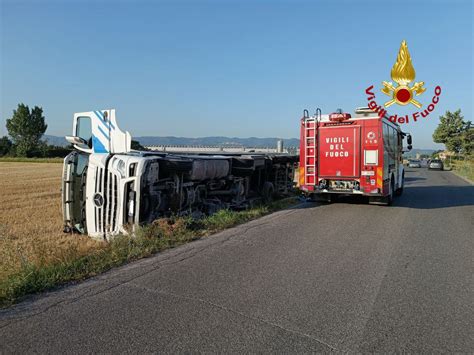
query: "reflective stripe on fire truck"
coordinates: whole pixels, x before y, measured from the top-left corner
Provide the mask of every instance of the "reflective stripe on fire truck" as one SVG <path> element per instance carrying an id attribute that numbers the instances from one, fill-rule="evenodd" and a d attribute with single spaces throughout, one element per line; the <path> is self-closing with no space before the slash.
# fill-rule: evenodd
<path id="1" fill-rule="evenodd" d="M 377 171 L 376 182 L 377 187 L 381 189 L 383 188 L 383 168 L 381 167 L 377 167 Z"/>
<path id="2" fill-rule="evenodd" d="M 300 167 L 299 170 L 299 186 L 301 186 L 305 185 L 305 169 L 304 167 Z"/>

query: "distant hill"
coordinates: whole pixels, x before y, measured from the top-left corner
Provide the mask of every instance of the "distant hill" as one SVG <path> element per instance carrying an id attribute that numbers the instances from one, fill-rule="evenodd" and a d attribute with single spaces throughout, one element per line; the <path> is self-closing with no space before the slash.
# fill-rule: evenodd
<path id="1" fill-rule="evenodd" d="M 133 138 L 145 146 L 162 145 L 180 145 L 193 146 L 197 145 L 208 146 L 231 146 L 254 147 L 276 147 L 278 138 L 262 138 L 252 137 L 248 138 L 226 137 L 221 136 L 193 138 L 179 137 L 170 136 L 166 137 L 160 137 L 145 136 L 141 137 L 135 137 Z M 288 147 L 293 146 L 299 146 L 299 139 L 294 138 L 290 139 L 283 139 L 284 143 L 284 146 Z"/>
<path id="2" fill-rule="evenodd" d="M 133 139 L 138 141 L 142 146 L 165 145 L 177 145 L 194 146 L 198 145 L 205 146 L 236 146 L 262 148 L 263 147 L 276 147 L 279 138 L 262 138 L 252 137 L 248 138 L 226 137 L 221 136 L 209 137 L 192 138 L 168 136 L 167 137 L 149 136 L 144 136 L 142 137 L 133 137 Z M 44 135 L 43 139 L 48 141 L 50 145 L 65 146 L 69 144 L 64 137 L 61 137 L 49 135 Z M 292 138 L 290 139 L 283 139 L 285 147 L 299 147 L 299 139 Z"/>
<path id="3" fill-rule="evenodd" d="M 236 146 L 262 148 L 265 147 L 276 147 L 278 138 L 260 138 L 256 137 L 244 138 L 216 136 L 196 138 L 177 137 L 171 136 L 164 137 L 152 136 L 143 136 L 141 137 L 133 137 L 133 139 L 138 141 L 142 146 L 164 145 L 197 146 Z M 48 144 L 60 146 L 67 146 L 68 144 L 64 137 L 61 137 L 49 135 L 44 135 L 43 139 L 48 141 Z M 404 153 L 404 157 L 415 157 L 417 153 L 430 155 L 437 150 L 431 149 L 422 149 L 416 148 L 408 152 Z M 283 139 L 284 143 L 284 147 L 299 147 L 299 139 L 293 138 L 289 139 Z"/>

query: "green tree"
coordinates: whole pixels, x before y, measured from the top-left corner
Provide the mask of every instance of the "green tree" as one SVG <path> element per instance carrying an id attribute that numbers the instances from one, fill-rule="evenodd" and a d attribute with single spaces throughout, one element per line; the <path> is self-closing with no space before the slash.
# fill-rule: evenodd
<path id="1" fill-rule="evenodd" d="M 463 152 L 464 149 L 468 147 L 464 142 L 466 133 L 470 130 L 471 122 L 469 121 L 464 121 L 464 118 L 461 113 L 461 110 L 458 110 L 453 113 L 448 111 L 442 116 L 440 116 L 440 122 L 433 134 L 433 140 L 437 143 L 443 143 L 449 151 L 457 153 Z"/>
<path id="2" fill-rule="evenodd" d="M 0 156 L 2 156 L 6 155 L 10 152 L 12 147 L 12 143 L 8 137 L 7 136 L 3 136 L 5 137 L 0 138 Z"/>
<path id="3" fill-rule="evenodd" d="M 6 126 L 10 136 L 14 141 L 16 148 L 16 154 L 19 156 L 28 156 L 29 153 L 33 151 L 38 147 L 40 140 L 47 128 L 43 114 L 43 111 L 41 107 L 36 106 L 30 111 L 29 107 L 21 103 L 18 106 L 17 110 L 14 110 L 12 118 L 7 119 Z"/>
<path id="4" fill-rule="evenodd" d="M 430 158 L 434 159 L 438 159 L 439 158 L 439 154 L 443 152 L 443 150 L 437 150 L 431 154 Z"/>
<path id="5" fill-rule="evenodd" d="M 144 147 L 137 141 L 135 140 L 132 140 L 131 143 L 131 149 L 141 151 L 145 151 L 148 149 Z"/>
<path id="6" fill-rule="evenodd" d="M 468 122 L 466 131 L 461 135 L 462 141 L 462 152 L 466 154 L 466 155 L 470 155 L 474 153 L 474 127 L 472 127 L 471 122 Z"/>

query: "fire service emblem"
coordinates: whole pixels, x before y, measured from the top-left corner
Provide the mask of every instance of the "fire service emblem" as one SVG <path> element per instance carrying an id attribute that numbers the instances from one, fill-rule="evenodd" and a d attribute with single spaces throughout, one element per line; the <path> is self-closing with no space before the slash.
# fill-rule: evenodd
<path id="1" fill-rule="evenodd" d="M 414 99 L 414 96 L 418 96 L 424 93 L 426 89 L 423 81 L 417 82 L 411 87 L 409 85 L 415 78 L 415 72 L 408 49 L 405 39 L 401 44 L 396 61 L 391 71 L 391 79 L 398 84 L 395 88 L 391 82 L 383 82 L 383 87 L 381 91 L 385 94 L 392 97 L 392 99 L 384 104 L 385 107 L 388 107 L 395 103 L 402 105 L 414 104 L 418 108 L 422 107 L 421 103 Z"/>
<path id="2" fill-rule="evenodd" d="M 402 40 L 396 61 L 391 70 L 391 77 L 395 84 L 383 80 L 381 92 L 392 98 L 382 105 L 378 105 L 375 100 L 374 85 L 369 86 L 365 91 L 367 98 L 369 108 L 378 114 L 380 118 L 387 117 L 393 122 L 400 124 L 408 123 L 411 121 L 416 122 L 421 118 L 426 118 L 435 108 L 439 100 L 441 93 L 441 87 L 437 85 L 434 89 L 434 94 L 425 109 L 409 114 L 401 115 L 388 113 L 386 109 L 395 104 L 406 106 L 410 104 L 414 105 L 416 108 L 421 109 L 424 105 L 415 98 L 423 94 L 426 90 L 424 81 L 414 82 L 416 74 L 408 48 L 407 41 Z"/>

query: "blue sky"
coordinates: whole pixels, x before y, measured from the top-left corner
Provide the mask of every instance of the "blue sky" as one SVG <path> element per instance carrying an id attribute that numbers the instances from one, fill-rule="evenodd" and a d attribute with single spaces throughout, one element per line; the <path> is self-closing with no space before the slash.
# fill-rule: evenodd
<path id="1" fill-rule="evenodd" d="M 437 84 L 444 90 L 435 111 L 427 119 L 404 126 L 404 130 L 412 132 L 416 148 L 434 148 L 431 135 L 438 122 L 438 116 L 448 110 L 461 109 L 466 119 L 473 119 L 473 8 L 470 0 L 421 1 L 252 1 L 9 1 L 1 0 L 1 110 L 0 135 L 6 134 L 5 122 L 19 102 L 42 106 L 49 126 L 47 133 L 55 135 L 70 134 L 72 113 L 76 112 L 116 107 L 119 124 L 134 136 L 146 135 L 268 137 L 298 137 L 299 119 L 305 107 L 312 112 L 319 106 L 326 114 L 340 108 L 352 112 L 355 107 L 367 104 L 365 88 L 374 83 L 379 104 L 388 98 L 380 92 L 381 81 L 388 80 L 401 42 L 406 39 L 416 72 L 416 81 L 425 81 L 427 92 L 418 98 L 427 105 Z M 417 111 L 415 107 L 394 106 L 388 112 L 403 114 Z"/>

